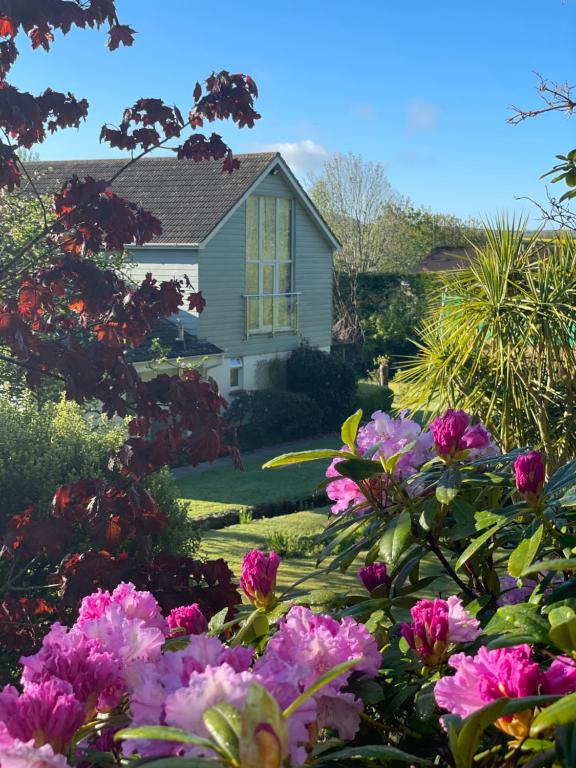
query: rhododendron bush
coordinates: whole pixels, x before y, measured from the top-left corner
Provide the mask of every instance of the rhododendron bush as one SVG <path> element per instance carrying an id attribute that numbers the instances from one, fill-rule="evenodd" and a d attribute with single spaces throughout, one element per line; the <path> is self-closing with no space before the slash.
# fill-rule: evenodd
<path id="1" fill-rule="evenodd" d="M 383 659 L 379 676 L 371 683 L 357 743 L 392 746 L 411 755 L 404 760 L 446 766 L 576 766 L 576 461 L 571 461 L 547 476 L 545 455 L 527 447 L 503 454 L 485 427 L 463 411 L 449 410 L 424 427 L 408 417 L 376 412 L 365 424 L 359 411 L 342 426 L 342 448 L 282 455 L 264 466 L 272 467 L 313 460 L 328 461 L 325 487 L 331 503 L 331 520 L 322 536 L 325 546 L 318 562 L 329 586 L 331 571 L 356 568 L 361 589 L 356 593 L 324 595 L 335 617 L 351 616 L 365 624 L 378 640 Z"/>

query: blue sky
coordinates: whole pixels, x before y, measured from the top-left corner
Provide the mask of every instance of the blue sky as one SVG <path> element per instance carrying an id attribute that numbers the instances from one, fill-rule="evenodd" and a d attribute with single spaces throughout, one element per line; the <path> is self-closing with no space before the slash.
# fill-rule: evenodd
<path id="1" fill-rule="evenodd" d="M 300 176 L 317 169 L 331 152 L 353 152 L 384 164 L 393 187 L 418 204 L 463 216 L 487 216 L 503 210 L 532 213 L 532 206 L 515 198 L 523 196 L 544 200 L 544 186 L 538 177 L 554 164 L 554 156 L 576 146 L 576 119 L 553 113 L 512 127 L 505 122 L 513 104 L 526 107 L 538 106 L 535 71 L 552 80 L 576 82 L 576 50 L 572 43 L 576 29 L 576 0 L 360 0 L 356 2 L 297 0 L 282 4 L 258 1 L 201 3 L 190 0 L 118 0 L 120 20 L 138 30 L 134 47 L 111 53 L 104 47 L 106 32 L 76 32 L 57 38 L 51 52 L 32 51 L 21 41 L 22 56 L 12 72 L 11 82 L 35 92 L 48 86 L 87 97 L 91 105 L 89 120 L 78 130 L 61 131 L 39 147 L 41 160 L 113 156 L 114 152 L 97 140 L 102 123 L 118 123 L 123 109 L 140 96 L 157 96 L 188 110 L 195 81 L 220 68 L 252 74 L 262 94 L 257 105 L 263 117 L 252 131 L 223 125 L 215 127 L 237 152 L 279 148 Z"/>

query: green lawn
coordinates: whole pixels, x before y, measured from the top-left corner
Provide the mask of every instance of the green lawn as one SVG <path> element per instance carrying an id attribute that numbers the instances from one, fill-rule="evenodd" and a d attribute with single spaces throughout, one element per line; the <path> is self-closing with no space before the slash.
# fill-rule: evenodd
<path id="1" fill-rule="evenodd" d="M 322 482 L 327 465 L 325 461 L 309 462 L 289 467 L 266 470 L 262 470 L 262 464 L 279 453 L 277 448 L 258 452 L 258 457 L 243 458 L 244 470 L 235 470 L 232 465 L 208 469 L 177 479 L 181 498 L 187 505 L 191 516 L 195 517 L 208 515 L 232 509 L 247 508 L 264 503 L 304 499 L 312 495 L 317 486 Z M 333 437 L 312 439 L 306 443 L 306 449 L 326 447 L 331 448 L 340 448 L 340 443 Z"/>
<path id="2" fill-rule="evenodd" d="M 243 556 L 251 549 L 266 549 L 266 540 L 274 530 L 301 535 L 311 535 L 321 532 L 328 521 L 327 508 L 299 512 L 273 518 L 255 520 L 247 524 L 241 524 L 214 531 L 207 531 L 202 534 L 200 556 L 209 559 L 222 557 L 228 562 L 235 575 L 239 577 Z M 328 575 L 318 574 L 303 584 L 301 588 L 302 592 L 317 589 L 326 589 L 335 590 L 357 588 L 359 584 L 355 574 L 361 563 L 359 559 L 358 566 L 352 565 L 347 574 L 333 573 Z M 283 559 L 278 574 L 278 585 L 280 590 L 284 590 L 301 578 L 315 572 L 315 561 L 313 557 Z"/>

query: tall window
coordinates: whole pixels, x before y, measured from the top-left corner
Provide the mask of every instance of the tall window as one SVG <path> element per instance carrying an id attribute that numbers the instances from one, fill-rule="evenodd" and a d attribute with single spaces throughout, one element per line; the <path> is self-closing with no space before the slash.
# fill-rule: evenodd
<path id="1" fill-rule="evenodd" d="M 291 233 L 292 209 L 291 200 L 285 198 L 262 196 L 252 196 L 247 199 L 246 208 L 246 280 L 247 324 L 248 332 L 272 332 L 276 330 L 290 330 L 294 328 L 295 316 L 294 301 L 292 295 L 292 252 Z"/>

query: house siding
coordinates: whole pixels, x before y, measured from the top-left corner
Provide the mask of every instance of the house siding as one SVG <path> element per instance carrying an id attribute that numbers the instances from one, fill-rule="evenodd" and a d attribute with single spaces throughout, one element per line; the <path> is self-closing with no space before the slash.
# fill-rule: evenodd
<path id="1" fill-rule="evenodd" d="M 281 172 L 276 175 L 267 174 L 252 194 L 282 196 L 294 199 L 294 291 L 299 293 L 299 333 L 258 334 L 246 338 L 246 325 L 244 301 L 245 288 L 246 206 L 242 205 L 214 236 L 204 249 L 199 250 L 199 283 L 207 304 L 198 322 L 198 336 L 209 340 L 233 357 L 272 356 L 288 352 L 306 341 L 316 347 L 329 348 L 331 341 L 332 313 L 332 247 L 309 214 L 293 195 L 292 189 Z"/>
<path id="2" fill-rule="evenodd" d="M 181 278 L 186 274 L 194 290 L 199 290 L 198 259 L 198 251 L 194 249 L 176 249 L 147 247 L 143 249 L 139 249 L 130 252 L 131 262 L 126 269 L 131 279 L 138 283 L 142 282 L 145 278 L 147 273 L 151 272 L 154 278 L 159 281 L 166 281 L 176 278 Z M 198 335 L 198 313 L 181 310 L 178 314 L 178 319 L 181 319 L 185 330 L 195 335 Z"/>

